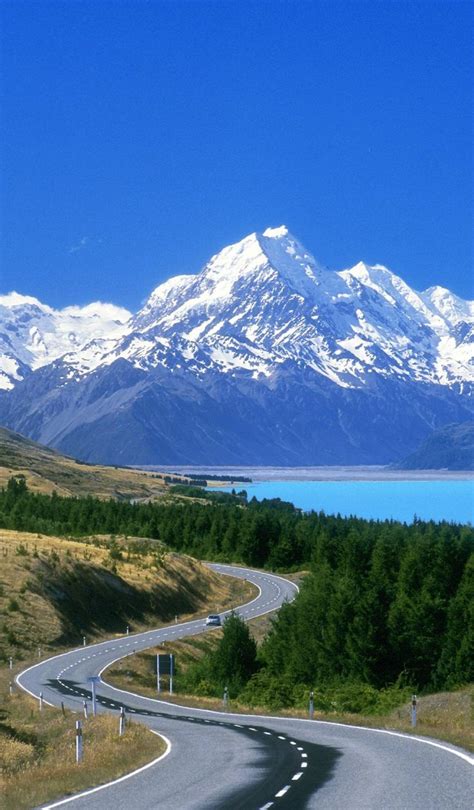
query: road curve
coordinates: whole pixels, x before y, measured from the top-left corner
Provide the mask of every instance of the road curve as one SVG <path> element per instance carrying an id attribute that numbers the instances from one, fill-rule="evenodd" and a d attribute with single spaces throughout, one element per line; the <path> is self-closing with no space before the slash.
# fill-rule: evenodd
<path id="1" fill-rule="evenodd" d="M 167 810 L 256 810 L 310 808 L 321 810 L 404 810 L 464 810 L 473 806 L 474 793 L 472 759 L 467 753 L 450 745 L 400 734 L 337 724 L 275 717 L 233 715 L 229 713 L 190 709 L 119 690 L 102 681 L 98 684 L 99 711 L 118 712 L 122 704 L 129 714 L 170 739 L 170 753 L 158 764 L 110 786 L 47 806 L 54 807 L 72 803 L 74 808 L 92 810 L 144 810 L 160 808 Z M 113 661 L 148 647 L 202 632 L 205 627 L 200 619 L 80 648 L 37 664 L 16 676 L 17 684 L 30 694 L 58 706 L 62 700 L 68 708 L 81 712 L 84 699 L 91 701 L 89 677 L 103 672 Z M 296 586 L 282 577 L 232 566 L 211 565 L 217 572 L 247 579 L 259 587 L 259 596 L 237 611 L 247 620 L 276 609 L 296 594 Z"/>

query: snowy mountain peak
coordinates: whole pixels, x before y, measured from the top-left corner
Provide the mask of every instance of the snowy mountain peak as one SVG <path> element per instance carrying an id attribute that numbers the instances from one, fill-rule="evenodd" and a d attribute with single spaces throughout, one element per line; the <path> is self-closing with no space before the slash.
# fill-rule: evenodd
<path id="1" fill-rule="evenodd" d="M 1 423 L 90 460 L 118 463 L 246 463 L 287 465 L 385 463 L 409 452 L 435 425 L 464 420 L 472 414 L 474 398 L 474 302 L 464 301 L 440 286 L 418 293 L 385 266 L 363 262 L 339 272 L 324 269 L 284 225 L 254 233 L 216 253 L 197 274 L 174 277 L 155 288 L 137 315 L 101 302 L 57 311 L 28 296 L 13 293 L 0 297 L 0 400 Z"/>
<path id="2" fill-rule="evenodd" d="M 34 306 L 45 311 L 51 311 L 51 308 L 43 304 L 36 298 L 32 296 L 23 295 L 12 290 L 10 293 L 4 295 L 0 295 L 0 305 L 9 309 L 16 307 Z"/>
<path id="3" fill-rule="evenodd" d="M 428 307 L 440 315 L 451 325 L 455 325 L 462 321 L 470 323 L 474 321 L 474 302 L 463 300 L 444 287 L 438 286 L 433 286 L 424 291 L 421 295 Z"/>
<path id="4" fill-rule="evenodd" d="M 275 273 L 296 292 L 305 296 L 314 294 L 315 287 L 319 285 L 321 275 L 329 275 L 306 249 L 289 231 L 285 225 L 275 228 L 268 228 L 262 233 L 252 233 L 240 241 L 223 249 L 211 259 L 202 272 L 203 277 L 213 284 L 218 281 L 222 283 L 213 292 L 220 297 L 227 297 L 231 292 L 233 286 L 248 278 L 269 280 Z"/>
<path id="5" fill-rule="evenodd" d="M 371 265 L 361 261 L 352 268 L 334 273 L 322 267 L 285 225 L 250 234 L 212 256 L 198 274 L 174 276 L 154 289 L 141 310 L 133 317 L 125 310 L 102 302 L 56 311 L 31 298 L 14 293 L 0 299 L 0 387 L 12 388 L 25 373 L 62 358 L 70 376 L 85 376 L 92 370 L 112 365 L 119 359 L 141 370 L 185 369 L 191 377 L 218 373 L 243 378 L 271 380 L 290 369 L 297 369 L 343 388 L 363 388 L 376 377 L 464 387 L 474 382 L 472 329 L 474 305 L 437 286 L 420 294 L 382 264 Z"/>
<path id="6" fill-rule="evenodd" d="M 288 229 L 286 225 L 282 225 L 282 226 L 274 228 L 268 227 L 263 233 L 263 237 L 273 238 L 277 238 L 284 237 L 289 235 Z"/>
<path id="7" fill-rule="evenodd" d="M 99 301 L 96 301 L 81 307 L 73 305 L 58 311 L 59 316 L 66 316 L 79 319 L 92 319 L 110 322 L 114 322 L 118 324 L 124 324 L 130 319 L 131 315 L 129 311 L 122 307 L 117 306 L 113 304 Z"/>
<path id="8" fill-rule="evenodd" d="M 68 353 L 77 354 L 93 340 L 116 340 L 125 334 L 131 314 L 125 309 L 112 304 L 97 301 L 84 306 L 70 306 L 58 311 L 32 297 L 13 292 L 0 297 L 0 389 L 10 390 L 24 375 L 29 369 L 33 370 L 49 364 Z"/>

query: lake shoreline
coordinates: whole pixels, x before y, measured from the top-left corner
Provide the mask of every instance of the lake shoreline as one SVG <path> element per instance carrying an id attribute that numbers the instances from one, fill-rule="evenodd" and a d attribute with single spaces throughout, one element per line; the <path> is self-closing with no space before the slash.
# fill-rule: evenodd
<path id="1" fill-rule="evenodd" d="M 474 471 L 434 470 L 397 470 L 382 466 L 319 466 L 309 467 L 240 466 L 168 465 L 144 465 L 136 468 L 141 470 L 161 472 L 168 474 L 173 472 L 184 476 L 188 474 L 198 475 L 204 478 L 208 475 L 219 475 L 251 478 L 252 482 L 287 481 L 336 481 L 340 482 L 369 481 L 431 481 L 474 480 Z M 215 487 L 228 486 L 229 482 L 210 481 L 209 486 Z M 246 482 L 235 482 L 241 488 L 245 488 Z"/>

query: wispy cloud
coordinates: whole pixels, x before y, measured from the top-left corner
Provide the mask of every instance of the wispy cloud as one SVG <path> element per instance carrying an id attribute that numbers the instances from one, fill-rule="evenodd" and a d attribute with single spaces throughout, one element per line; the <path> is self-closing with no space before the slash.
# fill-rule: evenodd
<path id="1" fill-rule="evenodd" d="M 103 245 L 103 239 L 99 237 L 95 236 L 82 236 L 78 241 L 78 242 L 72 245 L 68 249 L 68 253 L 73 254 L 86 249 L 87 248 L 93 248 L 99 245 Z"/>
<path id="2" fill-rule="evenodd" d="M 75 253 L 82 250 L 86 248 L 90 241 L 89 237 L 85 236 L 83 236 L 78 242 L 70 247 L 68 252 L 71 254 Z"/>

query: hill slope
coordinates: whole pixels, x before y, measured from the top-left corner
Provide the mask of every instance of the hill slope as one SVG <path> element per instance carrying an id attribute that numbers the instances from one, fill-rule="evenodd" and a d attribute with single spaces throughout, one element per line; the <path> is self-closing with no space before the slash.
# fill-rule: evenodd
<path id="1" fill-rule="evenodd" d="M 44 654 L 48 648 L 60 645 L 81 644 L 83 635 L 90 641 L 107 633 L 124 633 L 127 625 L 133 631 L 173 620 L 175 615 L 213 612 L 251 597 L 253 589 L 240 581 L 219 577 L 201 563 L 187 556 L 169 552 L 160 542 L 129 538 L 94 537 L 82 542 L 13 531 L 0 530 L 0 553 L 2 560 L 0 575 L 0 614 L 3 626 L 0 636 L 0 660 L 7 660 L 9 656 L 26 657 L 41 647 Z"/>
<path id="2" fill-rule="evenodd" d="M 10 476 L 21 473 L 25 476 L 29 490 L 51 494 L 54 489 L 61 495 L 92 495 L 103 497 L 145 499 L 163 495 L 166 491 L 166 485 L 163 478 L 160 474 L 83 463 L 24 437 L 5 428 L 0 427 L 0 486 L 4 485 Z"/>
<path id="3" fill-rule="evenodd" d="M 458 424 L 451 424 L 435 431 L 423 442 L 417 450 L 395 466 L 396 469 L 437 469 L 460 470 L 474 470 L 474 422 L 469 422 Z"/>

